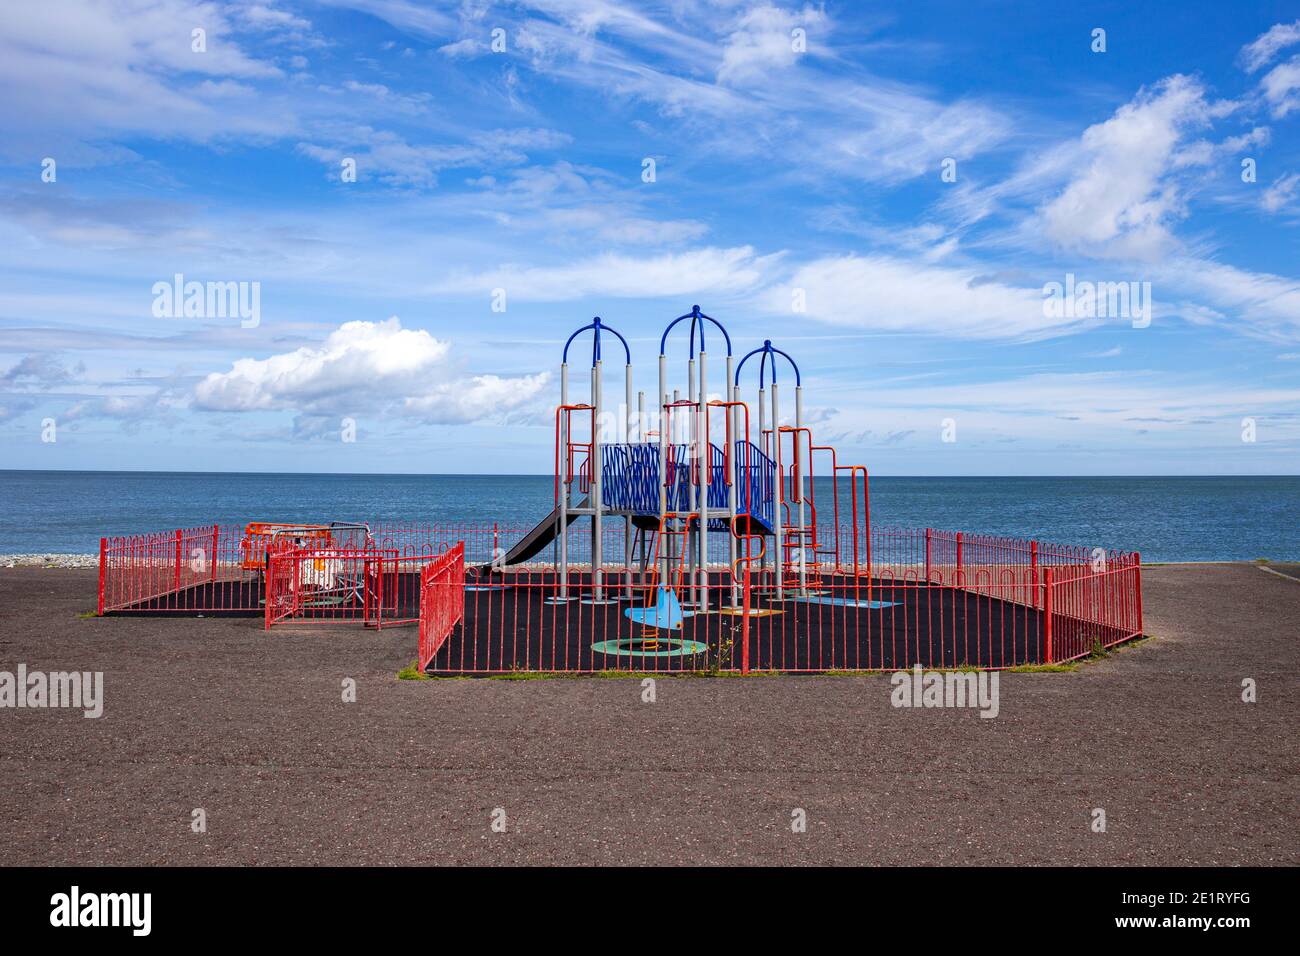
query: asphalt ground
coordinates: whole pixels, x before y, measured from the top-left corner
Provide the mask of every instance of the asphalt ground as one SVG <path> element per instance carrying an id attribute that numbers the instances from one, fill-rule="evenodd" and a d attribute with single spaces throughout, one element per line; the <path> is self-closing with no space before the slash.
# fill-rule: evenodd
<path id="1" fill-rule="evenodd" d="M 0 840 L 5 864 L 1045 864 L 1295 864 L 1300 826 L 1296 732 L 1300 710 L 1300 583 L 1245 565 L 1170 565 L 1143 569 L 1148 639 L 1066 673 L 1000 674 L 998 717 L 983 720 L 975 709 L 894 708 L 889 675 L 743 678 L 659 677 L 651 704 L 638 678 L 398 680 L 395 673 L 415 657 L 415 630 L 289 624 L 268 632 L 249 618 L 82 618 L 94 606 L 94 570 L 0 569 L 0 671 L 103 671 L 104 711 L 98 720 L 67 709 L 0 709 Z M 1246 678 L 1255 681 L 1256 703 L 1241 700 Z M 195 808 L 205 811 L 206 833 L 191 828 Z M 355 681 L 356 702 L 343 701 L 343 681 Z M 1105 810 L 1106 832 L 1093 830 L 1096 809 Z M 800 810 L 807 823 L 802 833 L 791 826 Z"/>

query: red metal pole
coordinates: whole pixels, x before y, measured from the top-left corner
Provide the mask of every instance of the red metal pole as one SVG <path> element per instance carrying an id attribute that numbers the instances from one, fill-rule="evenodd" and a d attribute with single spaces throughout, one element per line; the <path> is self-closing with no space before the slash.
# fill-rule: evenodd
<path id="1" fill-rule="evenodd" d="M 273 599 L 274 595 L 276 564 L 275 556 L 270 550 L 268 542 L 265 558 L 266 564 L 266 569 L 263 586 L 264 590 L 264 630 L 270 630 L 271 624 Z"/>
<path id="2" fill-rule="evenodd" d="M 1033 606 L 1037 608 L 1037 601 L 1038 593 L 1037 589 L 1038 579 L 1038 542 L 1035 540 L 1031 542 L 1031 576 L 1032 596 Z"/>
<path id="3" fill-rule="evenodd" d="M 957 587 L 961 587 L 963 583 L 963 576 L 962 572 L 963 560 L 963 532 L 958 531 L 956 535 L 956 560 L 955 581 Z"/>
<path id="4" fill-rule="evenodd" d="M 932 529 L 926 527 L 925 532 L 925 582 L 929 585 L 931 574 L 931 547 Z"/>
<path id="5" fill-rule="evenodd" d="M 872 586 L 872 570 L 870 516 L 869 495 L 869 477 L 867 469 L 863 468 L 864 521 L 865 525 L 867 578 L 868 590 L 868 601 L 872 600 L 871 592 Z"/>
<path id="6" fill-rule="evenodd" d="M 1043 571 L 1044 589 L 1044 600 L 1043 604 L 1044 620 L 1045 652 L 1045 663 L 1051 664 L 1053 660 L 1052 631 L 1052 571 L 1049 566 Z"/>
<path id="7" fill-rule="evenodd" d="M 1143 614 L 1142 594 L 1141 585 L 1141 569 L 1140 552 L 1134 552 L 1136 597 L 1138 636 L 1144 635 Z"/>
<path id="8" fill-rule="evenodd" d="M 215 583 L 217 575 L 217 560 L 219 544 L 219 525 L 214 525 L 213 530 L 213 541 L 210 559 L 212 572 L 211 579 Z"/>
<path id="9" fill-rule="evenodd" d="M 741 668 L 742 674 L 749 674 L 749 666 L 750 622 L 749 616 L 750 604 L 750 560 L 748 556 L 749 544 L 747 539 L 746 546 L 747 555 L 745 562 L 745 573 L 743 585 L 742 608 L 742 631 Z"/>
<path id="10" fill-rule="evenodd" d="M 100 546 L 99 568 L 98 581 L 98 594 L 97 613 L 101 618 L 104 614 L 105 608 L 105 586 L 106 552 L 107 549 L 106 538 L 101 537 Z"/>
<path id="11" fill-rule="evenodd" d="M 177 529 L 175 533 L 176 540 L 175 545 L 175 560 L 174 583 L 174 589 L 179 590 L 181 586 L 181 574 L 183 530 Z"/>

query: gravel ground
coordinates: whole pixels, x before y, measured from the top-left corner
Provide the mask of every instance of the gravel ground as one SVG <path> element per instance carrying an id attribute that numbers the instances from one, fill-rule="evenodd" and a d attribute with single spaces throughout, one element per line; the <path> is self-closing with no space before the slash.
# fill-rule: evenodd
<path id="1" fill-rule="evenodd" d="M 0 709 L 0 840 L 5 864 L 247 864 L 530 863 L 1295 864 L 1298 859 L 1297 746 L 1300 584 L 1247 565 L 1174 565 L 1144 573 L 1149 640 L 1069 673 L 1003 674 L 1000 717 L 981 720 L 975 711 L 892 709 L 887 676 L 658 680 L 656 703 L 642 704 L 640 681 L 620 679 L 397 681 L 394 673 L 414 657 L 414 631 L 284 627 L 267 634 L 250 620 L 78 618 L 93 607 L 94 571 L 0 570 L 0 670 L 97 670 L 105 672 L 105 716 L 91 721 L 77 711 Z M 1241 680 L 1258 681 L 1258 703 L 1241 702 Z M 507 832 L 492 833 L 489 817 L 498 806 L 506 811 Z M 1091 809 L 1106 810 L 1107 832 L 1091 832 Z M 191 832 L 192 809 L 206 810 L 207 833 Z M 357 681 L 357 703 L 340 699 L 345 677 Z M 807 811 L 806 833 L 791 832 L 793 809 Z"/>
<path id="2" fill-rule="evenodd" d="M 0 554 L 0 568 L 29 567 L 58 568 L 98 568 L 99 554 L 74 554 L 30 553 L 28 554 Z"/>

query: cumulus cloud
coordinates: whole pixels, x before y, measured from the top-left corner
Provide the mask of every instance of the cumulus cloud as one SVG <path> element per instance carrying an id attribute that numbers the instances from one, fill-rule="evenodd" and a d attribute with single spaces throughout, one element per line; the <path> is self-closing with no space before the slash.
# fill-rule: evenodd
<path id="1" fill-rule="evenodd" d="M 794 51 L 792 31 L 797 27 L 807 30 L 826 25 L 825 12 L 806 6 L 800 11 L 785 10 L 769 3 L 750 8 L 742 14 L 727 37 L 717 75 L 718 82 L 736 85 L 755 80 L 767 80 L 772 70 L 792 66 L 800 54 Z"/>
<path id="2" fill-rule="evenodd" d="M 1201 83 L 1177 74 L 1142 92 L 1106 121 L 1089 127 L 1074 147 L 1076 172 L 1064 190 L 1038 210 L 1042 231 L 1062 249 L 1099 256 L 1154 259 L 1176 245 L 1168 227 L 1186 213 L 1176 174 L 1181 170 L 1209 162 L 1215 150 L 1204 143 L 1186 143 L 1187 133 L 1207 123 L 1221 108 L 1208 103 Z"/>
<path id="3" fill-rule="evenodd" d="M 304 414 L 306 421 L 322 415 L 364 411 L 394 411 L 432 422 L 461 423 L 489 418 L 532 401 L 549 378 L 546 374 L 504 378 L 493 375 L 459 377 L 449 361 L 450 343 L 433 337 L 426 330 L 404 329 L 396 316 L 382 322 L 355 321 L 344 323 L 317 346 L 307 346 L 263 359 L 241 358 L 228 371 L 210 374 L 194 388 L 194 406 L 205 410 L 235 412 L 290 410 Z"/>

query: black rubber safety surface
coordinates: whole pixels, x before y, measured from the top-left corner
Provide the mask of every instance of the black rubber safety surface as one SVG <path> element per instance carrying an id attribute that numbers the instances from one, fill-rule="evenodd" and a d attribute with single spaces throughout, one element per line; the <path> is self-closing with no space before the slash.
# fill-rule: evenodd
<path id="1" fill-rule="evenodd" d="M 946 588 L 827 577 L 815 602 L 755 590 L 749 621 L 750 670 L 814 671 L 903 668 L 918 663 L 927 667 L 1002 667 L 1042 660 L 1041 612 L 1020 604 Z M 573 671 L 625 670 L 667 671 L 741 668 L 744 616 L 729 607 L 732 592 L 718 575 L 712 580 L 706 609 L 693 609 L 685 592 L 686 616 L 677 629 L 652 628 L 628 619 L 624 609 L 647 605 L 647 589 L 616 582 L 605 591 L 613 603 L 593 604 L 590 575 L 570 575 L 570 600 L 557 603 L 558 588 L 553 576 L 518 573 L 483 580 L 504 582 L 495 590 L 467 591 L 464 621 L 442 646 L 428 669 L 435 673 L 544 670 Z M 856 606 L 870 601 L 883 606 Z"/>
<path id="2" fill-rule="evenodd" d="M 593 604 L 590 574 L 570 573 L 569 600 L 558 601 L 559 587 L 555 575 L 523 571 L 467 578 L 464 619 L 442 645 L 429 668 L 432 673 L 625 670 L 670 671 L 741 668 L 745 616 L 731 605 L 731 590 L 720 575 L 711 576 L 707 608 L 690 607 L 690 594 L 682 593 L 686 614 L 678 628 L 653 628 L 627 618 L 624 610 L 646 605 L 650 591 L 621 577 L 610 577 L 604 604 Z M 754 588 L 749 618 L 749 666 L 751 670 L 810 671 L 908 668 L 918 663 L 925 667 L 1006 667 L 1043 660 L 1042 613 L 1031 606 L 950 588 L 828 575 L 813 600 L 802 600 L 789 591 L 781 602 L 770 589 Z M 116 614 L 263 617 L 263 583 L 257 578 L 244 581 L 204 583 L 146 601 Z M 367 619 L 364 597 L 356 591 L 305 597 L 300 612 L 285 622 L 354 622 L 359 626 Z M 386 574 L 383 603 L 385 623 L 418 618 L 418 574 Z"/>

